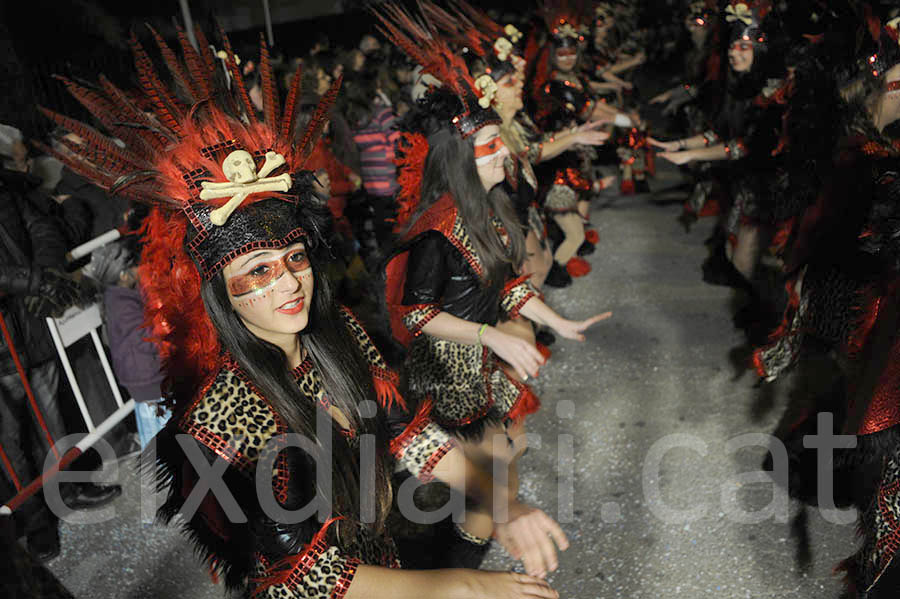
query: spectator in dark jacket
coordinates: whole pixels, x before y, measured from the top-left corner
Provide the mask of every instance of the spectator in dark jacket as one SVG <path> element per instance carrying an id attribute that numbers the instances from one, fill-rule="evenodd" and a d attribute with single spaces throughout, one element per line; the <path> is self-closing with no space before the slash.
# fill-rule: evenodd
<path id="1" fill-rule="evenodd" d="M 60 315 L 66 308 L 83 300 L 82 287 L 63 272 L 66 248 L 63 236 L 54 219 L 35 208 L 48 200 L 39 189 L 40 182 L 21 170 L 27 169 L 27 152 L 21 139 L 13 139 L 11 148 L 0 147 L 6 165 L 14 169 L 0 168 L 0 334 L 0 440 L 7 459 L 4 463 L 3 474 L 16 491 L 41 474 L 52 443 L 66 435 L 66 430 L 57 402 L 59 371 L 55 349 L 43 318 L 52 315 Z M 25 529 L 29 549 L 39 558 L 48 559 L 59 553 L 57 521 L 48 508 L 42 495 L 38 493 L 15 512 Z M 103 490 L 103 500 L 112 499 L 121 489 L 94 487 Z M 29 392 L 43 417 L 42 426 L 30 404 Z"/>

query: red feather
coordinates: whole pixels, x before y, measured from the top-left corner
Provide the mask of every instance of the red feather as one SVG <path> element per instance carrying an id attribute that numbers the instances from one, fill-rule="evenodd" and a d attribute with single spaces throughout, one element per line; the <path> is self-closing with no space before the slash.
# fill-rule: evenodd
<path id="1" fill-rule="evenodd" d="M 414 417 L 399 435 L 390 441 L 390 452 L 397 458 L 416 435 L 420 434 L 430 421 L 430 415 L 432 407 L 432 402 L 426 399 L 419 407 Z"/>
<path id="2" fill-rule="evenodd" d="M 395 232 L 399 232 L 406 226 L 419 203 L 421 194 L 421 184 L 425 161 L 429 148 L 427 140 L 422 134 L 402 132 L 397 142 L 397 157 L 394 161 L 398 168 L 397 182 L 400 188 L 396 201 L 398 208 L 396 220 Z"/>
<path id="3" fill-rule="evenodd" d="M 148 24 L 147 26 L 154 38 L 165 62 L 174 80 L 182 89 L 192 104 L 203 96 L 187 72 L 183 68 L 174 52 L 154 28 Z"/>
<path id="4" fill-rule="evenodd" d="M 113 178 L 97 169 L 93 166 L 68 154 L 64 154 L 38 141 L 32 141 L 32 144 L 41 151 L 56 158 L 71 170 L 81 176 L 106 188 L 112 185 Z"/>
<path id="5" fill-rule="evenodd" d="M 81 137 L 84 143 L 95 157 L 92 161 L 97 168 L 105 170 L 117 170 L 121 171 L 152 168 L 150 163 L 125 149 L 121 148 L 111 139 L 102 134 L 95 129 L 79 121 L 39 106 L 40 112 L 60 126 Z M 72 144 L 74 152 L 79 153 L 79 144 Z"/>
<path id="6" fill-rule="evenodd" d="M 149 57 L 133 32 L 130 42 L 135 58 L 135 64 L 140 82 L 144 92 L 154 105 L 156 115 L 162 123 L 179 137 L 183 137 L 184 133 L 180 125 L 181 114 L 176 102 L 168 89 L 161 82 Z"/>
<path id="7" fill-rule="evenodd" d="M 302 70 L 302 65 L 298 65 L 292 79 L 289 91 L 285 103 L 284 112 L 282 116 L 280 128 L 280 137 L 283 139 L 291 139 L 297 110 Z"/>
<path id="8" fill-rule="evenodd" d="M 117 104 L 106 97 L 98 90 L 94 90 L 78 84 L 62 76 L 54 75 L 55 78 L 63 82 L 70 94 L 74 97 L 103 124 L 106 129 L 125 142 L 131 149 L 145 157 L 152 155 L 152 148 L 136 130 L 121 125 L 129 119 Z"/>
<path id="9" fill-rule="evenodd" d="M 520 422 L 526 416 L 537 412 L 540 408 L 541 404 L 540 399 L 536 396 L 528 385 L 520 383 L 515 385 L 521 390 L 518 398 L 507 415 L 507 419 L 516 422 Z"/>
<path id="10" fill-rule="evenodd" d="M 174 140 L 169 138 L 162 132 L 158 130 L 156 124 L 151 121 L 144 112 L 139 109 L 124 93 L 101 74 L 99 80 L 103 89 L 110 98 L 116 102 L 123 112 L 122 122 L 130 122 L 140 125 L 143 129 L 137 129 L 138 135 L 144 143 L 150 146 L 151 152 L 155 149 L 157 151 L 164 150 L 168 144 Z"/>
<path id="11" fill-rule="evenodd" d="M 318 552 L 323 551 L 327 548 L 326 534 L 328 529 L 334 522 L 344 517 L 335 517 L 326 521 L 310 542 L 300 552 L 291 554 L 275 563 L 270 568 L 266 569 L 266 575 L 250 579 L 255 586 L 252 595 L 252 599 L 257 599 L 270 587 L 277 585 L 286 585 L 292 577 L 297 569 L 310 568 L 309 564 L 312 558 L 318 558 Z"/>
<path id="12" fill-rule="evenodd" d="M 187 227 L 187 219 L 170 217 L 166 211 L 155 209 L 150 214 L 141 232 L 146 243 L 142 253 L 139 267 L 141 290 L 145 298 L 145 324 L 150 332 L 148 338 L 158 346 L 167 378 L 167 386 L 180 397 L 192 398 L 201 383 L 215 372 L 219 359 L 220 347 L 217 334 L 207 314 L 200 293 L 202 277 L 184 249 L 184 239 Z"/>
<path id="13" fill-rule="evenodd" d="M 277 87 L 271 65 L 269 51 L 265 41 L 264 35 L 260 32 L 260 72 L 263 97 L 264 117 L 265 123 L 270 127 L 274 128 L 279 111 Z"/>
<path id="14" fill-rule="evenodd" d="M 452 15 L 432 2 L 421 2 L 420 5 L 427 18 L 447 35 L 455 45 L 468 48 L 480 56 L 485 56 L 487 48 L 492 46 L 493 40 L 472 22 L 463 14 Z"/>
<path id="15" fill-rule="evenodd" d="M 470 21 L 477 25 L 478 29 L 489 31 L 495 36 L 499 37 L 505 34 L 503 27 L 498 24 L 485 13 L 479 9 L 473 6 L 464 0 L 453 0 L 453 3 L 459 12 L 464 13 Z"/>
<path id="16" fill-rule="evenodd" d="M 394 380 L 382 376 L 377 372 L 373 372 L 373 383 L 379 403 L 384 409 L 389 410 L 395 404 L 405 410 L 406 406 L 405 402 L 396 385 L 398 376 L 392 373 Z"/>
<path id="17" fill-rule="evenodd" d="M 237 89 L 237 94 L 250 123 L 258 122 L 255 109 L 249 97 L 240 68 L 237 64 L 233 50 L 230 41 L 221 25 L 218 25 L 219 30 L 227 57 L 226 62 L 231 74 L 233 89 Z"/>
<path id="18" fill-rule="evenodd" d="M 372 8 L 373 13 L 381 23 L 380 29 L 383 34 L 423 68 L 423 72 L 433 75 L 462 99 L 471 94 L 477 95 L 474 82 L 463 59 L 444 41 L 440 39 L 432 27 L 416 19 L 397 4 L 385 3 Z"/>
<path id="19" fill-rule="evenodd" d="M 190 80 L 195 85 L 195 100 L 207 99 L 210 95 L 209 79 L 211 74 L 201 56 L 191 43 L 185 31 L 179 26 L 177 26 L 177 34 L 187 68 Z M 197 42 L 199 46 L 199 40 Z"/>
<path id="20" fill-rule="evenodd" d="M 209 77 L 211 78 L 216 69 L 216 59 L 204 32 L 198 25 L 195 25 L 194 32 L 198 47 L 198 51 L 205 65 Z"/>
<path id="21" fill-rule="evenodd" d="M 298 147 L 301 162 L 310 156 L 330 117 L 330 111 L 336 100 L 339 90 L 341 86 L 343 77 L 341 75 L 332 85 L 328 91 L 323 95 L 318 104 L 311 120 Z"/>

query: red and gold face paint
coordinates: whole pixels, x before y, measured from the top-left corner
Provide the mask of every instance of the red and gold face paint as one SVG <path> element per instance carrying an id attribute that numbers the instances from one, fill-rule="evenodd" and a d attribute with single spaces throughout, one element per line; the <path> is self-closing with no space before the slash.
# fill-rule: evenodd
<path id="1" fill-rule="evenodd" d="M 476 165 L 488 164 L 494 159 L 499 152 L 506 146 L 498 134 L 485 143 L 474 145 L 474 152 Z"/>
<path id="2" fill-rule="evenodd" d="M 229 293 L 235 298 L 251 295 L 258 296 L 265 294 L 275 286 L 278 281 L 286 272 L 294 275 L 310 268 L 310 261 L 303 247 L 285 251 L 273 256 L 269 260 L 254 262 L 230 277 L 226 282 Z"/>
<path id="3" fill-rule="evenodd" d="M 887 82 L 887 91 L 890 92 L 895 92 L 900 91 L 900 80 L 896 80 L 892 81 Z"/>

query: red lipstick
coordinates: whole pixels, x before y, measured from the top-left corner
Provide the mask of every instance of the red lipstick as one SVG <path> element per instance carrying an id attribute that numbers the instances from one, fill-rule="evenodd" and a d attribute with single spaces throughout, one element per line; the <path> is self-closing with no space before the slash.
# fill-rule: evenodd
<path id="1" fill-rule="evenodd" d="M 287 304 L 293 303 L 294 301 L 298 302 L 296 306 L 291 308 L 279 308 L 275 311 L 285 314 L 292 315 L 299 313 L 303 310 L 305 303 L 304 297 L 299 299 L 290 301 L 282 305 L 283 306 Z"/>

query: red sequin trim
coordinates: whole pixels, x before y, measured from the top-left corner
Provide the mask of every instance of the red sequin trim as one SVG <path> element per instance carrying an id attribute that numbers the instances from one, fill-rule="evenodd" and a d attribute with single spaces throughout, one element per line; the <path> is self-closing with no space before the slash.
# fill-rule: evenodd
<path id="1" fill-rule="evenodd" d="M 402 435 L 396 439 L 391 444 L 391 451 L 394 455 L 396 460 L 401 460 L 406 451 L 416 438 L 417 436 L 421 434 L 431 421 L 425 418 L 416 425 L 403 431 Z"/>
<path id="2" fill-rule="evenodd" d="M 431 481 L 434 479 L 433 470 L 440 461 L 455 445 L 452 438 L 441 445 L 426 461 L 419 472 L 418 479 L 422 482 L 426 483 Z"/>
<path id="3" fill-rule="evenodd" d="M 332 599 L 342 599 L 346 594 L 355 575 L 360 564 L 360 560 L 356 558 L 351 558 L 346 561 L 344 569 L 333 590 L 331 596 Z"/>
<path id="4" fill-rule="evenodd" d="M 297 380 L 301 377 L 309 373 L 313 369 L 313 364 L 311 360 L 308 355 L 307 355 L 301 363 L 291 371 L 291 373 L 294 379 Z"/>
<path id="5" fill-rule="evenodd" d="M 227 463 L 245 472 L 252 470 L 253 466 L 252 462 L 245 456 L 230 442 L 225 440 L 205 427 L 199 425 L 194 422 L 190 422 L 182 429 L 188 434 L 199 441 Z"/>
<path id="6" fill-rule="evenodd" d="M 410 306 L 406 314 L 409 315 L 413 314 L 418 311 L 424 312 L 424 315 L 419 316 L 414 315 L 417 319 L 415 323 L 408 327 L 413 336 L 418 336 L 422 333 L 421 329 L 436 316 L 442 312 L 437 304 L 417 304 L 419 305 Z"/>
<path id="7" fill-rule="evenodd" d="M 296 588 L 300 585 L 302 580 L 316 563 L 321 556 L 323 552 L 327 550 L 328 545 L 325 539 L 319 539 L 316 543 L 305 550 L 286 581 L 286 585 L 290 588 Z"/>
<path id="8" fill-rule="evenodd" d="M 390 382 L 395 384 L 399 383 L 399 375 L 395 372 L 389 369 L 373 365 L 371 365 L 370 368 L 373 377 Z"/>

